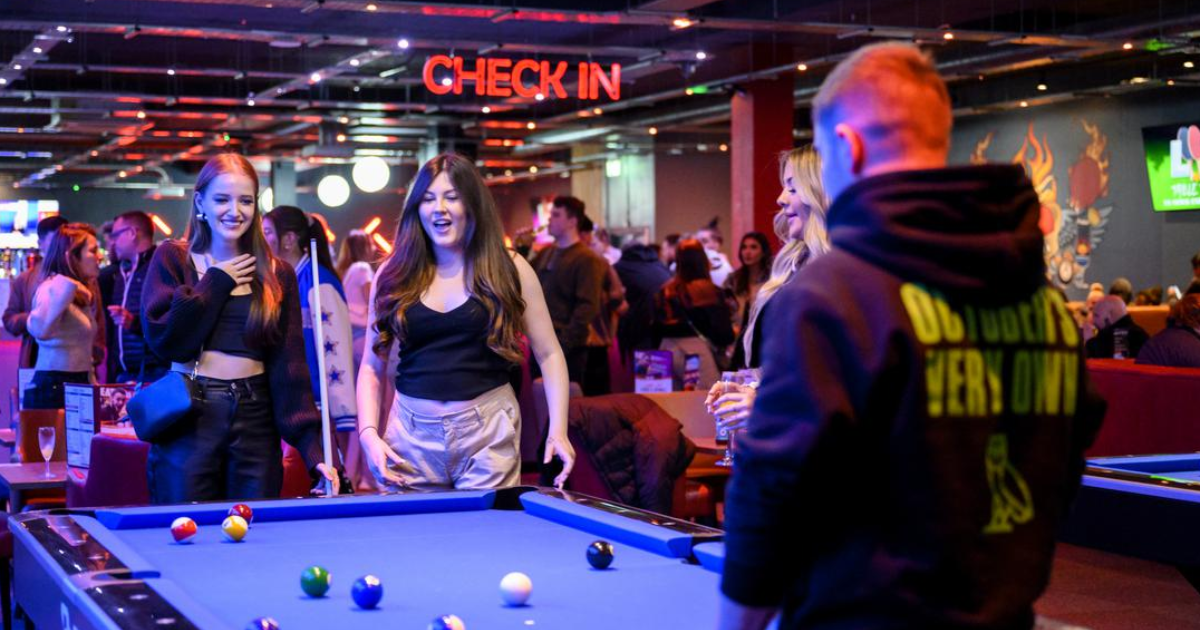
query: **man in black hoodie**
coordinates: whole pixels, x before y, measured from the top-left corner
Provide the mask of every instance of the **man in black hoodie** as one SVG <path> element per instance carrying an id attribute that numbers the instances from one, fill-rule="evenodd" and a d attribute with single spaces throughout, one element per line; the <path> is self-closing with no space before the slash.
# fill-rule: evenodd
<path id="1" fill-rule="evenodd" d="M 946 167 L 951 119 L 949 96 L 931 61 L 912 45 L 882 44 L 859 50 L 832 71 L 814 102 L 813 119 L 826 191 L 834 200 L 827 217 L 833 251 L 804 268 L 771 302 L 778 311 L 767 322 L 763 378 L 745 437 L 740 436 L 726 510 L 727 541 L 720 628 L 758 629 L 779 613 L 782 628 L 1029 629 L 1033 624 L 1032 604 L 1047 584 L 1056 533 L 1083 471 L 1083 454 L 1099 427 L 1104 405 L 1089 392 L 1080 336 L 1060 294 L 1046 285 L 1038 197 L 1019 166 Z"/>

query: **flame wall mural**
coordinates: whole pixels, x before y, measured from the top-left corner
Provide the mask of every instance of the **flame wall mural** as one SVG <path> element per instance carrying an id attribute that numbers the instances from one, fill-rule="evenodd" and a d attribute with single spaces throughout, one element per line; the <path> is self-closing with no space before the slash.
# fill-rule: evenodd
<path id="1" fill-rule="evenodd" d="M 1059 176 L 1062 170 L 1056 173 L 1055 149 L 1047 135 L 1038 135 L 1034 122 L 1030 122 L 1019 148 L 1009 161 L 1023 166 L 1038 195 L 1041 205 L 1040 226 L 1045 237 L 1045 253 L 1048 275 L 1059 287 L 1087 288 L 1086 275 L 1092 255 L 1100 244 L 1114 207 L 1109 196 L 1109 172 L 1110 158 L 1107 137 L 1099 127 L 1084 119 L 1078 119 L 1078 125 L 1056 135 L 1055 142 L 1061 151 L 1069 150 L 1071 144 L 1082 145 L 1075 160 L 1066 170 L 1068 186 L 1065 200 L 1060 200 Z M 977 142 L 970 158 L 972 164 L 988 163 L 988 152 L 996 143 L 995 132 L 990 132 Z"/>

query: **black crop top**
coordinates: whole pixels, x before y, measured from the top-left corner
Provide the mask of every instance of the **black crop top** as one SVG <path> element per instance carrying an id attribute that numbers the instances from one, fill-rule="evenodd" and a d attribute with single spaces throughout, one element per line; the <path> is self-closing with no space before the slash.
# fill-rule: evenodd
<path id="1" fill-rule="evenodd" d="M 478 298 L 472 296 L 462 305 L 446 313 L 437 312 L 418 302 L 406 310 L 406 337 L 400 347 L 398 368 L 395 383 L 397 391 L 407 396 L 430 400 L 470 400 L 509 382 L 509 372 L 513 365 L 486 346 L 489 321 L 486 308 Z"/>
<path id="2" fill-rule="evenodd" d="M 262 349 L 247 343 L 245 331 L 253 300 L 253 294 L 231 295 L 224 304 L 219 314 L 215 325 L 205 345 L 205 349 L 217 351 L 230 355 L 260 361 L 264 358 Z"/>

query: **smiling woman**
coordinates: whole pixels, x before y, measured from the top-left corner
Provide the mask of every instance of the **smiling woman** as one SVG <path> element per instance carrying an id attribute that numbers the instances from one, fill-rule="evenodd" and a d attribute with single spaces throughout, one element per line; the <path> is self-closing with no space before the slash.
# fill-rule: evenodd
<path id="1" fill-rule="evenodd" d="M 174 362 L 173 370 L 196 374 L 197 418 L 186 418 L 154 440 L 148 462 L 151 498 L 156 504 L 207 500 L 279 497 L 282 480 L 281 436 L 298 449 L 311 470 L 336 478 L 321 462 L 320 423 L 311 394 L 301 328 L 297 281 L 291 266 L 273 256 L 263 235 L 261 215 L 257 212 L 258 178 L 248 160 L 229 152 L 209 160 L 198 177 L 186 242 L 170 241 L 157 248 L 146 277 L 142 317 L 147 342 L 157 354 Z"/>

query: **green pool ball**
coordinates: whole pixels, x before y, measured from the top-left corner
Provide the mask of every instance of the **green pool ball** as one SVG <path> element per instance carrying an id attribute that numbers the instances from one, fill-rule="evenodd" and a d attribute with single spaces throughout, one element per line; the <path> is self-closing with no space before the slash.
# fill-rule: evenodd
<path id="1" fill-rule="evenodd" d="M 304 569 L 301 575 L 301 586 L 303 591 L 310 597 L 317 598 L 324 596 L 331 586 L 331 575 L 327 570 L 319 566 L 314 565 Z"/>

